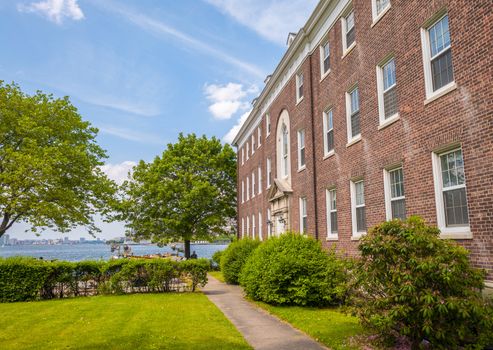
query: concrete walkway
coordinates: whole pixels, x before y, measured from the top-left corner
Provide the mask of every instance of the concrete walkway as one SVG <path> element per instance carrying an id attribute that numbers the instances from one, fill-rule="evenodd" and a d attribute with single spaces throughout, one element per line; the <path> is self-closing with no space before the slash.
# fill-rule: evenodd
<path id="1" fill-rule="evenodd" d="M 242 334 L 248 343 L 256 350 L 326 350 L 328 349 L 317 342 L 300 331 L 281 321 L 275 317 L 244 299 L 242 287 L 230 285 L 221 282 L 209 275 L 209 282 L 202 290 L 207 297 L 217 306 Z"/>

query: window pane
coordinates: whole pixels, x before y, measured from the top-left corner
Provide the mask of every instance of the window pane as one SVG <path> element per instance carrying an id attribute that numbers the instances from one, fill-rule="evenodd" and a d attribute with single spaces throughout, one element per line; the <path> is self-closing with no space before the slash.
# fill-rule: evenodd
<path id="1" fill-rule="evenodd" d="M 357 206 L 366 204 L 365 203 L 364 198 L 364 184 L 362 181 L 357 183 L 356 182 L 355 186 L 356 204 Z"/>
<path id="2" fill-rule="evenodd" d="M 300 151 L 300 165 L 303 166 L 305 165 L 305 148 L 302 148 Z"/>
<path id="3" fill-rule="evenodd" d="M 442 171 L 442 175 L 443 187 L 444 189 L 449 187 L 461 185 L 465 185 L 465 180 L 463 158 L 461 149 L 457 151 L 440 156 Z"/>
<path id="4" fill-rule="evenodd" d="M 359 111 L 359 92 L 357 88 L 350 93 L 351 103 L 351 114 Z"/>
<path id="5" fill-rule="evenodd" d="M 331 210 L 337 210 L 337 195 L 335 190 L 333 190 L 330 192 L 331 204 Z"/>
<path id="6" fill-rule="evenodd" d="M 401 168 L 390 172 L 391 192 L 391 199 L 401 197 L 405 196 L 404 195 L 404 187 L 403 176 L 403 172 L 402 168 Z"/>
<path id="7" fill-rule="evenodd" d="M 334 149 L 334 134 L 333 130 L 330 130 L 327 134 L 327 152 L 329 152 Z"/>
<path id="8" fill-rule="evenodd" d="M 393 219 L 398 219 L 405 220 L 406 216 L 405 199 L 401 199 L 399 200 L 394 200 L 391 202 L 392 216 Z"/>
<path id="9" fill-rule="evenodd" d="M 336 234 L 338 231 L 337 213 L 338 212 L 333 212 L 331 214 L 330 212 L 330 217 L 331 223 L 330 224 L 331 233 Z"/>
<path id="10" fill-rule="evenodd" d="M 431 52 L 431 56 L 433 57 L 435 56 L 449 47 L 450 47 L 450 37 L 448 19 L 448 15 L 447 15 L 430 27 L 429 32 Z"/>
<path id="11" fill-rule="evenodd" d="M 454 80 L 453 71 L 451 50 L 449 48 L 446 52 L 432 60 L 431 64 L 432 68 L 433 87 L 434 91 L 435 91 L 446 85 Z"/>
<path id="12" fill-rule="evenodd" d="M 386 8 L 390 1 L 391 0 L 376 0 L 377 14 L 378 15 Z"/>
<path id="13" fill-rule="evenodd" d="M 392 58 L 383 68 L 384 90 L 385 91 L 387 90 L 396 84 L 395 66 L 395 62 Z"/>
<path id="14" fill-rule="evenodd" d="M 323 48 L 323 71 L 324 73 L 328 71 L 330 68 L 330 48 L 329 43 L 326 43 Z"/>
<path id="15" fill-rule="evenodd" d="M 446 222 L 446 226 L 461 226 L 469 224 L 468 216 L 468 212 L 466 194 L 466 189 L 464 188 L 453 190 L 443 192 L 444 201 Z"/>
<path id="16" fill-rule="evenodd" d="M 302 228 L 302 232 L 305 233 L 307 229 L 307 217 L 305 217 L 307 216 L 303 217 Z"/>
<path id="17" fill-rule="evenodd" d="M 365 207 L 361 207 L 356 209 L 357 232 L 365 232 L 366 230 L 366 224 L 365 211 Z"/>
<path id="18" fill-rule="evenodd" d="M 359 112 L 355 113 L 356 114 L 351 115 L 351 137 L 355 137 L 361 133 L 360 128 L 360 123 Z"/>
<path id="19" fill-rule="evenodd" d="M 347 33 L 352 29 L 354 28 L 354 11 L 351 11 L 346 17 L 346 33 Z"/>
<path id="20" fill-rule="evenodd" d="M 398 113 L 398 107 L 397 90 L 395 86 L 385 92 L 384 93 L 384 107 L 385 117 L 386 119 Z"/>

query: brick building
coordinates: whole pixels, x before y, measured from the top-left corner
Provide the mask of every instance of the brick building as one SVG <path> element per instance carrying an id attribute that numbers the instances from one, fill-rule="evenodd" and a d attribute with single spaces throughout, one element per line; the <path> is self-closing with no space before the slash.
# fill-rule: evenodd
<path id="1" fill-rule="evenodd" d="M 489 0 L 351 0 L 321 0 L 305 26 L 298 33 L 289 35 L 287 51 L 274 72 L 267 79 L 262 93 L 254 102 L 254 108 L 233 142 L 238 149 L 238 235 L 264 239 L 288 230 L 303 231 L 321 241 L 327 247 L 335 245 L 339 251 L 355 255 L 359 238 L 372 226 L 391 218 L 418 215 L 440 228 L 443 237 L 455 240 L 469 249 L 474 264 L 488 271 L 489 286 L 493 286 L 493 2 Z"/>

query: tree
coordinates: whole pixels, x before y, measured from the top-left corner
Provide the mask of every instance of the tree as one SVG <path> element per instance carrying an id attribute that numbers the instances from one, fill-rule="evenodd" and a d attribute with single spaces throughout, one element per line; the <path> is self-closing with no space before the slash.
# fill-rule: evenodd
<path id="1" fill-rule="evenodd" d="M 99 231 L 94 222 L 94 214 L 99 213 L 104 216 L 110 212 L 111 204 L 117 186 L 106 177 L 99 167 L 103 164 L 102 159 L 106 158 L 105 151 L 96 144 L 97 130 L 84 121 L 68 98 L 56 99 L 39 91 L 31 96 L 22 92 L 17 84 L 6 85 L 0 80 L 0 237 L 16 223 L 22 221 L 31 225 L 33 231 L 49 228 L 58 231 L 65 232 L 79 225 L 86 226 L 91 234 Z"/>
<path id="2" fill-rule="evenodd" d="M 140 162 L 133 170 L 132 179 L 123 185 L 124 195 L 121 208 L 122 219 L 126 221 L 129 229 L 137 239 L 151 239 L 156 242 L 185 241 L 185 257 L 190 258 L 190 243 L 191 239 L 202 240 L 211 240 L 215 234 L 223 234 L 227 232 L 227 226 L 236 216 L 236 155 L 229 145 L 224 145 L 216 138 L 208 139 L 204 136 L 198 138 L 193 134 L 186 136 L 180 135 L 177 143 L 168 145 L 161 157 L 156 157 L 152 163 Z"/>

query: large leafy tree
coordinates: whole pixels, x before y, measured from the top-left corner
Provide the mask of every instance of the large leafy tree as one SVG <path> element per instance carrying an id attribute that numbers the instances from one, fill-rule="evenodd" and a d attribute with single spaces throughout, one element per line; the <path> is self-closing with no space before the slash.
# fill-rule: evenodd
<path id="1" fill-rule="evenodd" d="M 94 222 L 94 216 L 98 213 L 104 217 L 109 214 L 116 185 L 106 177 L 100 169 L 106 154 L 96 143 L 97 130 L 84 121 L 68 98 L 56 99 L 39 91 L 33 95 L 27 95 L 15 84 L 7 85 L 0 81 L 0 237 L 16 223 L 21 221 L 29 223 L 33 231 L 49 228 L 57 231 L 66 232 L 79 225 L 86 226 L 89 232 L 93 233 L 99 231 Z"/>
<path id="2" fill-rule="evenodd" d="M 190 257 L 190 240 L 210 240 L 214 235 L 227 233 L 228 227 L 236 216 L 236 155 L 229 145 L 224 145 L 216 138 L 209 139 L 204 136 L 200 138 L 193 134 L 186 136 L 180 134 L 178 141 L 174 144 L 170 144 L 160 157 L 156 157 L 153 162 L 148 163 L 141 161 L 133 170 L 132 179 L 124 184 L 124 197 L 122 208 L 122 218 L 128 223 L 128 227 L 136 239 L 150 239 L 156 242 L 184 241 L 185 245 L 185 257 Z"/>

